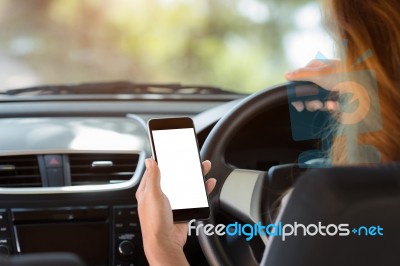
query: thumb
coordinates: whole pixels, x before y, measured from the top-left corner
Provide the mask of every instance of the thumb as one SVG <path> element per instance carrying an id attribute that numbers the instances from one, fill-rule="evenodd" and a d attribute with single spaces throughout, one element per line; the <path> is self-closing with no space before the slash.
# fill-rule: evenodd
<path id="1" fill-rule="evenodd" d="M 290 72 L 285 73 L 285 78 L 290 81 L 309 81 L 314 82 L 318 80 L 321 75 L 326 75 L 332 73 L 332 70 L 325 67 L 303 67 Z"/>
<path id="2" fill-rule="evenodd" d="M 339 60 L 326 60 L 314 59 L 309 62 L 305 67 L 299 68 L 293 71 L 287 72 L 285 75 L 286 79 L 293 81 L 310 81 L 314 82 L 318 80 L 322 75 L 326 75 L 333 74 L 337 72 L 341 69 L 341 64 Z"/>
<path id="3" fill-rule="evenodd" d="M 160 173 L 159 168 L 157 164 L 154 159 L 147 159 L 145 160 L 146 170 L 146 187 L 143 189 L 148 190 L 157 190 L 161 191 L 160 178 Z"/>
<path id="4" fill-rule="evenodd" d="M 285 78 L 290 81 L 309 81 L 314 83 L 327 90 L 331 90 L 337 83 L 338 80 L 340 80 L 340 76 L 344 73 L 342 64 L 336 60 L 332 60 L 327 62 L 317 61 L 312 61 L 306 66 L 287 73 L 285 74 Z"/>
<path id="5" fill-rule="evenodd" d="M 211 178 L 207 180 L 206 183 L 206 189 L 208 194 L 210 194 L 214 189 L 217 181 L 215 180 L 217 179 Z"/>

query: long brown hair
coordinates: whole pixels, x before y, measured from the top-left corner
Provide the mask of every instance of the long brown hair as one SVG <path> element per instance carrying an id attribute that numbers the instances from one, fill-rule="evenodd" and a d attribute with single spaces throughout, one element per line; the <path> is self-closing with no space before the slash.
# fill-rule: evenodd
<path id="1" fill-rule="evenodd" d="M 354 69 L 354 64 L 361 55 L 369 49 L 373 55 L 359 64 L 356 69 L 366 69 L 375 72 L 378 91 L 375 107 L 370 109 L 371 115 L 370 125 L 381 123 L 380 131 L 369 132 L 356 125 L 348 126 L 341 124 L 337 129 L 341 136 L 336 138 L 331 149 L 332 164 L 359 163 L 369 163 L 374 155 L 364 149 L 359 149 L 364 143 L 376 148 L 380 154 L 379 162 L 387 162 L 400 161 L 400 0 L 326 0 L 326 17 L 327 25 L 339 44 L 341 40 L 346 40 L 347 44 L 346 55 L 342 55 L 346 70 L 350 72 Z"/>

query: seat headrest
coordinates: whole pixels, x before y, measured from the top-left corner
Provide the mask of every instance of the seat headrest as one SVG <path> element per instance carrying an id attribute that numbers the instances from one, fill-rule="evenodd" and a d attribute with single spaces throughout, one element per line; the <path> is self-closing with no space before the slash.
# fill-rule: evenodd
<path id="1" fill-rule="evenodd" d="M 316 169 L 309 171 L 296 182 L 291 196 L 282 214 L 281 219 L 282 227 L 286 224 L 296 225 L 295 223 L 307 226 L 312 224 L 324 226 L 332 224 L 337 226 L 330 226 L 329 231 L 333 233 L 338 230 L 334 236 L 317 234 L 313 236 L 304 236 L 302 227 L 298 227 L 298 236 L 286 236 L 284 241 L 280 236 L 271 238 L 267 254 L 264 254 L 263 264 L 269 266 L 277 265 L 282 266 L 294 265 L 298 266 L 329 265 L 365 265 L 400 265 L 400 164 L 392 164 L 367 167 L 342 167 L 323 169 Z M 311 225 L 309 233 L 313 233 L 315 227 Z M 339 224 L 348 224 L 338 228 Z M 340 237 L 339 232 L 345 234 Z"/>

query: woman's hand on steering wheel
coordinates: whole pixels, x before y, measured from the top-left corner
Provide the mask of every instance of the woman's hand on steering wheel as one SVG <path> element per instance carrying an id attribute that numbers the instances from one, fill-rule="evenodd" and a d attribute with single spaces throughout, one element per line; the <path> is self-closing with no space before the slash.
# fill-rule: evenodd
<path id="1" fill-rule="evenodd" d="M 310 81 L 327 90 L 333 90 L 339 79 L 339 75 L 344 72 L 343 66 L 340 60 L 328 60 L 314 59 L 309 62 L 306 66 L 286 73 L 285 78 L 290 81 Z M 338 113 L 340 110 L 340 105 L 338 101 L 332 100 L 328 100 L 324 102 L 317 100 L 304 101 L 306 102 L 296 101 L 291 103 L 299 113 L 305 109 L 310 112 L 313 112 L 321 110 L 324 111 L 328 111 L 332 113 Z"/>

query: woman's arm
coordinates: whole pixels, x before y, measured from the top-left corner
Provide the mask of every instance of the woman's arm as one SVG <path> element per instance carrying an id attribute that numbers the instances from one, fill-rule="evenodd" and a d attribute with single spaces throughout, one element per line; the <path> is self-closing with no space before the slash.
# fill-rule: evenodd
<path id="1" fill-rule="evenodd" d="M 189 265 L 183 251 L 183 247 L 187 239 L 187 232 L 188 228 L 186 223 L 174 223 L 173 220 L 172 210 L 168 199 L 162 191 L 160 184 L 160 173 L 157 163 L 152 159 L 145 159 L 146 171 L 136 193 L 136 197 L 138 202 L 138 211 L 143 238 L 144 250 L 150 265 L 172 265 L 176 266 L 185 265 Z M 206 183 L 206 187 L 209 194 L 215 186 L 216 180 L 211 178 Z M 208 160 L 203 163 L 203 171 L 205 175 L 211 170 L 211 164 Z"/>

